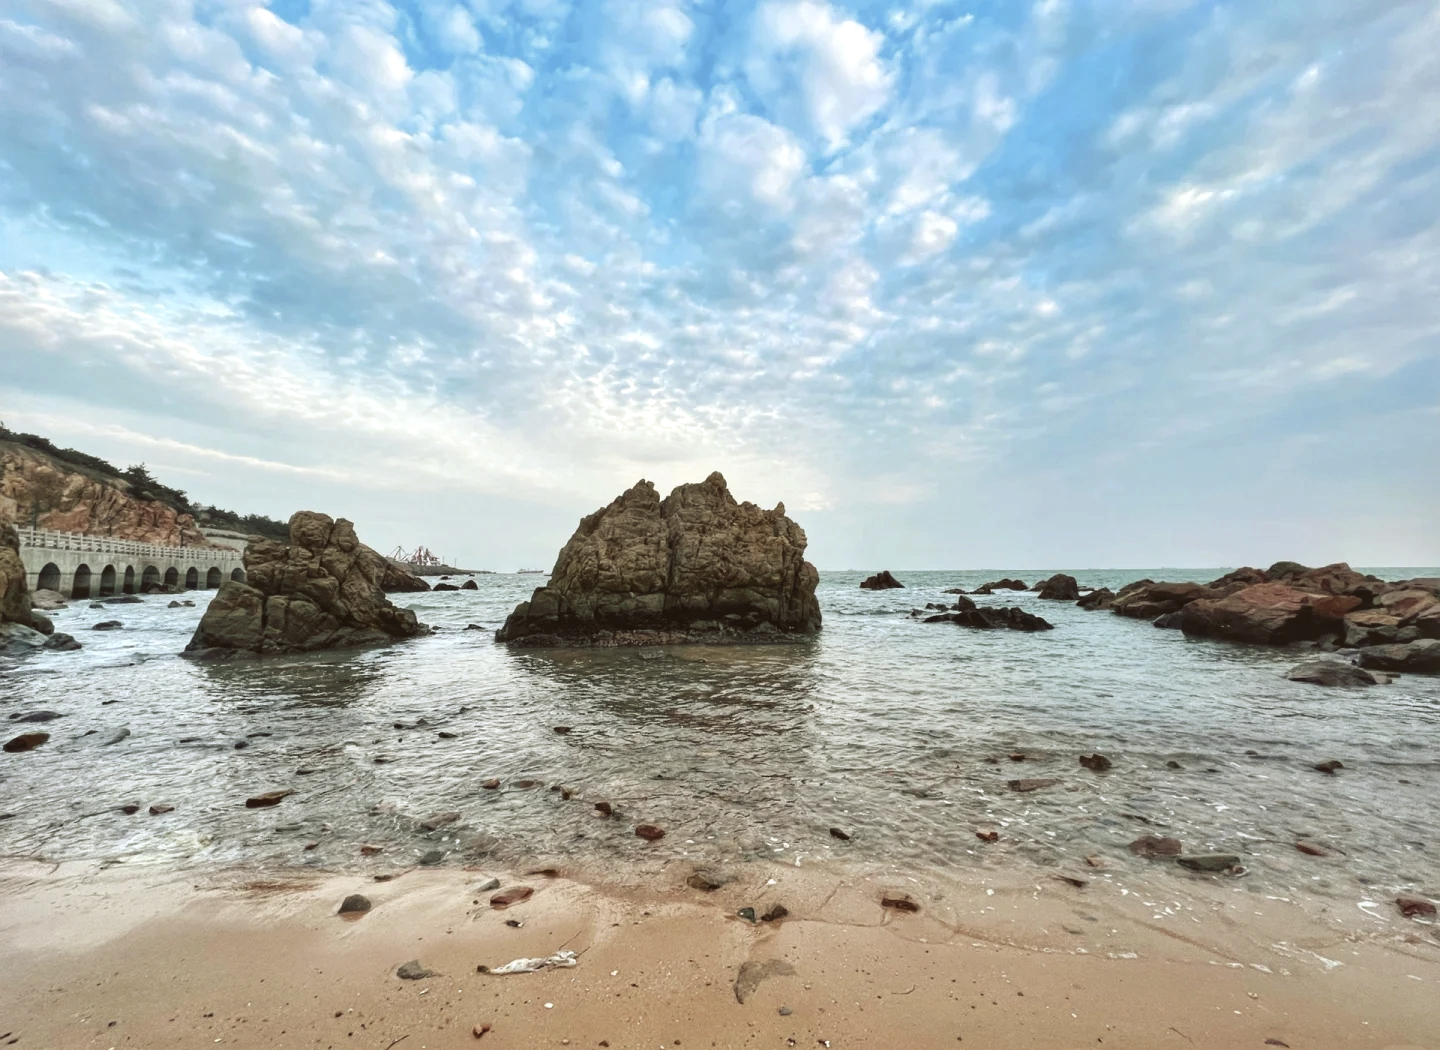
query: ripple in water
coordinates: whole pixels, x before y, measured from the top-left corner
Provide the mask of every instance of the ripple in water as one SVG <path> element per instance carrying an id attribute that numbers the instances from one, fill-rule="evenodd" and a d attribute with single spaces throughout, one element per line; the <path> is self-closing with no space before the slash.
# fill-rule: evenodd
<path id="1" fill-rule="evenodd" d="M 0 845 L 7 856 L 387 870 L 426 859 L 450 863 L 557 860 L 592 866 L 660 855 L 901 869 L 1031 865 L 1072 869 L 1097 852 L 1114 868 L 1144 865 L 1123 847 L 1143 832 L 1178 836 L 1189 852 L 1237 852 L 1264 886 L 1323 899 L 1421 886 L 1438 865 L 1432 831 L 1440 736 L 1440 678 L 1408 676 L 1387 687 L 1334 691 L 1283 679 L 1302 652 L 1187 640 L 1179 632 L 1014 592 L 980 600 L 1029 608 L 1058 627 L 1041 635 L 921 624 L 905 615 L 955 585 L 969 589 L 1011 571 L 901 573 L 905 591 L 860 592 L 861 573 L 822 573 L 823 633 L 813 644 L 764 648 L 536 652 L 496 646 L 490 632 L 537 583 L 536 576 L 479 576 L 480 591 L 396 596 L 440 632 L 391 648 L 223 665 L 178 659 L 210 596 L 195 593 L 196 608 L 167 609 L 168 597 L 95 611 L 82 601 L 52 617 L 87 645 L 83 653 L 43 653 L 2 669 L 0 718 L 47 708 L 61 713 L 38 751 L 0 757 Z M 1208 580 L 1219 571 L 1074 572 L 1083 582 L 1115 587 L 1138 577 Z M 277 808 L 246 810 L 245 797 L 282 787 L 295 789 Z M 1013 777 L 1059 778 L 1057 786 L 1022 795 L 1006 787 Z M 1079 768 L 1077 757 L 1098 750 L 1115 761 L 1104 775 Z M 1321 862 L 1295 852 L 1300 837 L 1331 847 L 1337 855 Z M 122 815 L 125 802 L 174 804 L 173 813 Z M 668 830 L 654 845 L 633 836 L 642 821 Z M 1346 763 L 1336 778 L 1310 768 L 1328 757 Z M 121 618 L 125 630 L 107 633 L 87 629 L 102 619 Z M 425 819 L 448 811 L 461 819 L 427 830 Z M 998 844 L 980 843 L 976 827 L 1000 828 Z M 1390 569 L 1383 576 L 1436 575 L 1436 569 Z M 612 802 L 614 819 L 596 819 L 592 803 Z"/>

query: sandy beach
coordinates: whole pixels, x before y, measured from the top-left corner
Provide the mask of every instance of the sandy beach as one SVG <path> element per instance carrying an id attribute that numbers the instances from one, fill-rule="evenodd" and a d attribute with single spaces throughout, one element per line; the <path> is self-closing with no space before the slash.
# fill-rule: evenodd
<path id="1" fill-rule="evenodd" d="M 1434 926 L 1384 915 L 1315 916 L 1284 900 L 1259 899 L 1221 878 L 1143 882 L 1097 875 L 1085 887 L 1025 874 L 903 879 L 772 865 L 739 866 L 734 881 L 710 893 L 685 886 L 688 869 L 659 863 L 593 877 L 416 868 L 384 883 L 358 876 L 14 864 L 0 875 L 0 1044 L 61 1050 L 85 1047 L 397 1048 L 684 1047 L 1173 1047 L 1412 1048 L 1440 1046 L 1440 940 Z M 563 950 L 577 952 L 576 967 L 502 976 L 476 971 Z M 532 898 L 501 911 L 476 889 L 491 878 L 535 889 Z M 736 981 L 745 964 L 783 960 L 795 973 L 769 975 L 739 1001 Z M 357 891 L 372 900 L 372 911 L 355 918 L 336 915 L 341 899 Z M 762 915 L 779 902 L 790 911 L 781 921 L 752 923 L 735 913 L 748 905 Z M 893 890 L 909 893 L 922 910 L 909 914 L 880 906 Z M 396 968 L 414 959 L 433 975 L 402 981 Z"/>

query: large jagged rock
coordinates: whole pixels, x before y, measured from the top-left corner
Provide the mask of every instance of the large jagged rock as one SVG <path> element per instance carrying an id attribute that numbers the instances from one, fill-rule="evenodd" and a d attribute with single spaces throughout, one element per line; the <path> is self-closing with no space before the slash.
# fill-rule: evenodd
<path id="1" fill-rule="evenodd" d="M 28 588 L 26 571 L 20 556 L 18 535 L 12 524 L 0 525 L 0 623 L 13 623 L 32 628 L 32 606 Z"/>
<path id="2" fill-rule="evenodd" d="M 662 502 L 651 482 L 642 480 L 606 507 L 584 518 L 558 558 L 548 583 L 517 607 L 496 636 L 499 641 L 541 646 L 576 645 L 620 646 L 696 642 L 714 643 L 794 641 L 819 631 L 821 616 L 815 593 L 819 574 L 803 557 L 807 542 L 804 531 L 786 516 L 783 503 L 770 510 L 735 501 L 718 471 L 701 483 L 680 485 Z"/>
<path id="3" fill-rule="evenodd" d="M 1372 646 L 1360 649 L 1356 662 L 1363 668 L 1386 671 L 1432 674 L 1440 674 L 1440 639 L 1424 638 L 1404 644 Z"/>
<path id="4" fill-rule="evenodd" d="M 186 650 L 186 656 L 214 659 L 235 654 L 268 655 L 353 647 L 411 637 L 426 630 L 411 611 L 397 608 L 386 598 L 381 585 L 387 569 L 387 560 L 358 540 L 351 522 L 304 510 L 291 516 L 289 545 L 259 539 L 251 541 L 244 554 L 247 582 L 226 581 L 212 600 Z"/>
<path id="5" fill-rule="evenodd" d="M 1129 617 L 1153 620 L 1159 616 L 1177 611 L 1188 604 L 1201 598 L 1222 596 L 1205 585 L 1191 582 L 1162 582 L 1138 581 L 1123 588 L 1109 606 L 1112 613 Z"/>
<path id="6" fill-rule="evenodd" d="M 1270 582 L 1250 586 L 1223 598 L 1200 598 L 1183 606 L 1180 625 L 1185 634 L 1261 644 L 1279 645 L 1302 640 L 1313 640 L 1342 633 L 1344 616 L 1363 604 L 1359 596 L 1305 591 L 1284 583 Z"/>
<path id="7" fill-rule="evenodd" d="M 1077 606 L 1088 611 L 1108 609 L 1117 596 L 1108 588 L 1103 587 L 1092 591 L 1075 601 Z"/>

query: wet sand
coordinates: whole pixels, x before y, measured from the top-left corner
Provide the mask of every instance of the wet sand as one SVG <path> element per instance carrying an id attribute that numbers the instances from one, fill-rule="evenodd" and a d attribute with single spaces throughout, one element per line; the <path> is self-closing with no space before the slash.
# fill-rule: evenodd
<path id="1" fill-rule="evenodd" d="M 657 863 L 590 878 L 419 868 L 383 884 L 358 876 L 10 863 L 0 871 L 0 1031 L 0 1045 L 39 1048 L 354 1048 L 360 1050 L 721 1047 L 985 1048 L 1344 1047 L 1440 1047 L 1440 940 L 1433 925 L 1362 913 L 1319 917 L 1216 878 L 1146 884 L 1097 877 L 1083 888 L 1026 874 L 904 879 L 770 865 L 736 867 L 737 881 L 707 894 L 683 885 L 690 869 Z M 579 953 L 577 968 L 508 976 L 479 973 L 519 957 L 549 955 L 562 948 Z M 785 959 L 796 973 L 764 980 L 742 1005 L 734 986 L 743 963 Z M 491 875 L 536 889 L 533 898 L 501 912 L 474 889 Z M 782 922 L 751 924 L 734 913 L 748 904 L 762 914 L 778 901 L 791 911 Z M 905 889 L 921 904 L 917 915 L 881 908 L 886 889 Z M 369 896 L 374 910 L 353 921 L 334 913 L 352 891 Z M 395 968 L 415 958 L 436 975 L 401 981 Z"/>

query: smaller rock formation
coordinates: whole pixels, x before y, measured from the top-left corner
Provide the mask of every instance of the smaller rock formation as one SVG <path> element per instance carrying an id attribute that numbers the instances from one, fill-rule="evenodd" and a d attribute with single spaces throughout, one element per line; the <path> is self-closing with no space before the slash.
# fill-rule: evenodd
<path id="1" fill-rule="evenodd" d="M 290 545 L 254 539 L 244 553 L 247 582 L 225 581 L 207 609 L 185 653 L 190 657 L 210 659 L 239 655 L 269 655 L 359 646 L 411 637 L 425 630 L 411 611 L 397 608 L 385 596 L 381 586 L 389 562 L 357 539 L 351 522 L 304 510 L 290 518 Z"/>
<path id="2" fill-rule="evenodd" d="M 28 590 L 26 570 L 20 557 L 19 536 L 12 524 L 0 525 L 0 623 L 11 623 L 33 628 L 31 615 L 32 605 Z"/>
<path id="3" fill-rule="evenodd" d="M 984 584 L 973 593 L 984 593 L 989 594 L 996 590 L 1002 590 L 1007 589 L 1011 590 L 1024 591 L 1029 589 L 1025 583 L 1019 579 L 1006 578 Z"/>
<path id="4" fill-rule="evenodd" d="M 1162 615 L 1176 611 L 1189 603 L 1204 597 L 1220 597 L 1220 593 L 1211 591 L 1206 585 L 1190 582 L 1167 582 L 1139 581 L 1123 587 L 1110 604 L 1110 611 L 1115 614 L 1135 618 L 1153 620 Z"/>
<path id="5" fill-rule="evenodd" d="M 1075 577 L 1064 574 L 1057 574 L 1037 584 L 1034 589 L 1039 592 L 1037 597 L 1048 600 L 1075 601 L 1079 599 L 1079 588 Z"/>
<path id="6" fill-rule="evenodd" d="M 1076 602 L 1077 607 L 1090 611 L 1108 609 L 1117 596 L 1108 588 L 1098 588 L 1079 598 Z"/>
<path id="7" fill-rule="evenodd" d="M 381 581 L 381 588 L 384 593 L 398 593 L 427 592 L 432 589 L 427 582 L 415 575 L 405 564 L 386 557 L 384 561 L 384 571 Z"/>
<path id="8" fill-rule="evenodd" d="M 861 589 L 872 590 L 895 589 L 903 588 L 904 584 L 897 580 L 890 571 L 886 570 L 869 577 L 862 581 L 859 586 Z"/>
<path id="9" fill-rule="evenodd" d="M 1367 670 L 1349 663 L 1331 659 L 1316 659 L 1299 664 L 1286 673 L 1286 678 L 1293 681 L 1336 687 L 1360 687 L 1381 684 L 1389 678 L 1379 678 Z"/>
<path id="10" fill-rule="evenodd" d="M 954 623 L 958 625 L 984 630 L 1003 628 L 1028 632 L 1052 630 L 1054 626 L 1042 618 L 1015 607 L 1005 608 L 985 606 L 976 606 L 956 612 L 938 614 L 924 619 L 923 623 Z"/>
<path id="11" fill-rule="evenodd" d="M 1403 644 L 1372 646 L 1361 649 L 1357 657 L 1360 667 L 1374 670 L 1430 674 L 1440 674 L 1440 640 L 1427 638 Z"/>
<path id="12" fill-rule="evenodd" d="M 586 517 L 560 553 L 548 584 L 535 590 L 530 601 L 518 605 L 496 636 L 497 641 L 539 646 L 589 645 L 616 646 L 697 643 L 713 644 L 791 642 L 815 634 L 822 624 L 815 592 L 819 573 L 803 558 L 807 540 L 802 528 L 786 516 L 783 503 L 770 510 L 734 500 L 722 475 L 716 472 L 700 483 L 677 486 L 662 502 L 652 483 L 642 480 L 607 506 Z"/>

